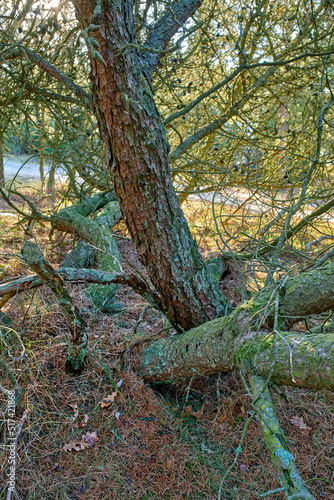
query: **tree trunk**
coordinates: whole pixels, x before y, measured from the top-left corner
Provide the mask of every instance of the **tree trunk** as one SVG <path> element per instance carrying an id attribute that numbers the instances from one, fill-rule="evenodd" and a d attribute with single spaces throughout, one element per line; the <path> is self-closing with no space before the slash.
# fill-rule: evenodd
<path id="1" fill-rule="evenodd" d="M 39 162 L 40 178 L 42 186 L 42 191 L 45 181 L 44 167 L 45 145 L 45 133 L 44 129 L 45 125 L 45 111 L 43 106 L 42 109 L 42 113 L 40 116 L 38 108 L 36 113 L 39 121 L 40 129 L 40 153 Z"/>
<path id="2" fill-rule="evenodd" d="M 157 291 L 161 295 L 164 311 L 171 322 L 180 331 L 191 328 L 225 313 L 230 307 L 211 279 L 194 241 L 172 185 L 168 160 L 169 147 L 161 119 L 155 105 L 149 82 L 141 69 L 142 63 L 137 50 L 128 44 L 136 44 L 132 0 L 110 0 L 107 10 L 99 4 L 87 0 L 75 2 L 82 28 L 99 43 L 99 56 L 91 49 L 91 73 L 95 111 L 104 145 L 107 164 L 110 168 L 121 211 L 141 261 L 145 266 Z M 90 23 L 101 26 L 99 31 L 89 32 Z"/>
<path id="3" fill-rule="evenodd" d="M 2 140 L 2 138 L 0 138 L 0 185 L 4 186 L 5 182 L 4 165 L 4 150 Z"/>
<path id="4" fill-rule="evenodd" d="M 156 382 L 177 382 L 195 376 L 239 369 L 249 394 L 253 396 L 253 408 L 260 417 L 267 446 L 271 451 L 283 488 L 289 500 L 313 499 L 295 468 L 293 457 L 288 450 L 275 415 L 268 387 L 269 382 L 308 388 L 334 390 L 334 334 L 294 334 L 284 331 L 299 318 L 334 308 L 334 266 L 306 273 L 266 288 L 229 314 L 231 308 L 211 278 L 191 234 L 172 185 L 168 160 L 169 148 L 165 132 L 151 92 L 150 79 L 159 62 L 159 52 L 165 50 L 172 37 L 201 4 L 201 0 L 180 0 L 167 3 L 165 13 L 151 29 L 147 39 L 139 51 L 136 43 L 133 13 L 134 0 L 74 0 L 87 43 L 90 58 L 94 109 L 104 146 L 106 159 L 122 214 L 141 259 L 157 291 L 150 292 L 146 284 L 136 282 L 137 289 L 149 295 L 179 331 L 185 333 L 153 342 L 142 351 L 140 370 L 146 380 Z M 52 221 L 58 229 L 75 231 L 79 236 L 95 243 L 112 261 L 115 273 L 108 277 L 107 273 L 67 270 L 62 271 L 72 279 L 79 276 L 105 283 L 118 283 L 120 279 L 131 285 L 132 279 L 119 273 L 118 262 L 113 258 L 115 247 L 109 232 L 87 217 L 93 211 L 82 203 L 58 213 Z M 252 84 L 247 93 L 225 113 L 184 141 L 171 156 L 175 159 L 234 116 L 276 70 L 273 65 Z M 52 288 L 65 309 L 74 337 L 76 333 L 75 318 L 60 277 L 61 290 Z M 39 58 L 24 50 L 31 60 L 46 68 Z M 319 209 L 295 226 L 295 230 L 315 216 Z M 80 89 L 81 94 L 90 107 L 91 100 Z M 7 295 L 15 292 L 11 285 L 6 285 Z M 78 94 L 78 87 L 67 81 L 68 85 Z M 45 282 L 50 278 L 36 268 Z M 59 75 L 49 64 L 47 71 Z M 35 276 L 31 285 L 37 286 Z M 86 347 L 82 341 L 78 347 Z M 268 330 L 273 323 L 273 332 Z"/>
<path id="5" fill-rule="evenodd" d="M 57 162 L 54 154 L 52 157 L 51 163 L 50 170 L 48 174 L 47 185 L 47 193 L 52 196 L 51 197 L 51 202 L 54 203 L 55 201 L 55 177 Z M 59 135 L 60 130 L 59 129 L 59 125 L 57 120 L 55 121 L 54 130 L 54 139 L 53 137 L 54 145 L 54 149 L 56 150 L 58 149 Z"/>

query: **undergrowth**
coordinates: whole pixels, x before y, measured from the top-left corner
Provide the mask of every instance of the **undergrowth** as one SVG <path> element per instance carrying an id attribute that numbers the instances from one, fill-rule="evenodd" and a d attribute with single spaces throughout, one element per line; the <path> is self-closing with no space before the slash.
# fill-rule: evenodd
<path id="1" fill-rule="evenodd" d="M 2 327 L 1 355 L 16 377 L 21 390 L 15 413 L 15 423 L 19 422 L 25 410 L 30 410 L 18 440 L 16 476 L 16 494 L 11 498 L 56 500 L 139 499 L 181 499 L 216 500 L 223 475 L 233 461 L 245 423 L 251 412 L 250 401 L 243 389 L 237 374 L 218 375 L 191 381 L 185 386 L 148 386 L 135 372 L 142 343 L 169 334 L 163 318 L 131 290 L 120 288 L 115 299 L 123 306 L 118 313 L 109 317 L 95 311 L 84 293 L 84 286 L 69 286 L 72 297 L 83 313 L 89 337 L 87 366 L 81 376 L 68 372 L 65 365 L 67 326 L 51 294 L 45 287 L 14 298 L 4 309 L 12 321 L 11 327 L 20 335 L 25 353 L 15 337 Z M 283 395 L 273 394 L 276 410 L 299 469 L 309 488 L 317 498 L 333 500 L 334 441 L 332 432 L 334 423 L 334 394 L 327 392 L 287 389 Z M 222 499 L 256 500 L 262 494 L 279 487 L 275 471 L 262 440 L 259 422 L 255 418 L 250 425 L 237 462 L 222 485 Z M 22 238 L 22 231 L 6 218 L 0 229 L 3 243 L 1 266 L 2 278 L 28 273 L 18 257 Z M 6 418 L 6 395 L 1 394 L 0 499 L 5 499 L 7 494 L 9 436 Z M 59 246 L 47 241 L 47 231 L 36 227 L 34 233 L 46 256 L 56 267 L 72 245 L 71 238 L 65 238 Z M 131 243 L 120 238 L 120 248 L 124 261 L 122 266 L 140 266 Z M 80 451 L 70 451 L 71 443 L 80 443 L 89 432 L 92 437 L 90 444 Z M 216 249 L 205 231 L 201 241 L 203 253 Z M 308 425 L 306 431 L 294 424 L 296 415 Z M 0 372 L 2 386 L 10 388 L 10 382 L 4 372 Z M 16 360 L 10 356 L 5 344 L 12 341 L 11 355 L 22 359 Z M 230 278 L 238 284 L 237 272 L 232 268 Z M 280 500 L 285 496 L 277 493 L 268 497 Z M 239 299 L 233 289 L 231 295 Z"/>

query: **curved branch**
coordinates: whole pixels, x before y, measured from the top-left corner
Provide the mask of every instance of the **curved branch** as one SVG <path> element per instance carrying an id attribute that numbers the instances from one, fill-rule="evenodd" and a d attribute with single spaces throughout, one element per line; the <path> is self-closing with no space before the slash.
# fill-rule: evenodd
<path id="1" fill-rule="evenodd" d="M 81 371 L 83 367 L 87 349 L 88 339 L 84 323 L 77 306 L 73 304 L 71 297 L 67 290 L 61 277 L 45 259 L 42 252 L 36 243 L 26 241 L 21 249 L 22 256 L 26 263 L 34 270 L 44 283 L 48 286 L 55 296 L 58 303 L 65 317 L 69 327 L 70 333 L 68 347 L 68 361 L 71 367 L 75 370 Z"/>
<path id="2" fill-rule="evenodd" d="M 161 310 L 161 301 L 158 294 L 154 290 L 150 289 L 142 279 L 136 275 L 132 274 L 118 273 L 111 273 L 98 270 L 88 269 L 78 269 L 65 267 L 58 270 L 57 272 L 61 277 L 65 281 L 77 284 L 84 283 L 94 283 L 102 285 L 119 284 L 129 286 L 144 298 L 152 305 L 156 306 Z M 12 296 L 18 293 L 22 293 L 43 285 L 45 282 L 36 275 L 21 277 L 9 281 L 0 283 L 0 297 Z"/>

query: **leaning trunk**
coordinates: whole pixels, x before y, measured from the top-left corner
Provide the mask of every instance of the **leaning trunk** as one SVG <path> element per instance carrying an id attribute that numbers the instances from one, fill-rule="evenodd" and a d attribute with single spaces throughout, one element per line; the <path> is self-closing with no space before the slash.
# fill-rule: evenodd
<path id="1" fill-rule="evenodd" d="M 103 65 L 98 55 L 91 56 L 93 93 L 95 110 L 105 149 L 106 160 L 111 172 L 121 211 L 140 259 L 146 268 L 156 289 L 162 297 L 163 309 L 172 324 L 181 331 L 191 328 L 225 313 L 228 304 L 211 280 L 196 244 L 192 237 L 172 184 L 168 160 L 169 147 L 161 119 L 155 105 L 150 86 L 141 69 L 141 63 L 137 50 L 127 45 L 135 42 L 135 29 L 131 2 L 114 1 L 109 2 L 109 9 L 93 14 L 94 5 L 90 1 L 76 2 L 79 18 L 85 30 L 92 23 L 101 27 L 98 31 L 88 32 L 99 44 L 99 52 L 104 61 Z"/>

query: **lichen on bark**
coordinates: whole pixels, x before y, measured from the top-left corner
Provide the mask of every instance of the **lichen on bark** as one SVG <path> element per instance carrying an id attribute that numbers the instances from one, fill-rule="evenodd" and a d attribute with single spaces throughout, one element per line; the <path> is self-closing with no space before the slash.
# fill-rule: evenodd
<path id="1" fill-rule="evenodd" d="M 116 273 L 121 272 L 121 267 L 120 256 L 116 242 L 111 233 L 111 230 L 120 219 L 121 215 L 118 202 L 114 201 L 109 202 L 97 216 L 93 219 L 89 218 L 88 216 L 94 207 L 93 201 L 88 200 L 84 203 L 80 203 L 59 211 L 53 216 L 53 226 L 58 229 L 66 230 L 75 234 L 85 241 L 86 245 L 79 242 L 79 247 L 74 249 L 72 255 L 67 258 L 64 264 L 67 265 L 75 259 L 74 267 L 81 267 L 81 264 L 88 264 L 92 260 L 99 270 L 107 272 Z M 114 297 L 118 287 L 117 285 L 90 285 L 86 290 L 86 294 L 90 297 L 96 307 L 103 312 L 107 314 L 112 314 L 115 310 Z M 85 268 L 90 266 L 84 265 Z"/>
<path id="2" fill-rule="evenodd" d="M 32 270 L 41 278 L 54 294 L 61 309 L 67 321 L 70 333 L 68 337 L 68 355 L 67 359 L 71 368 L 76 371 L 81 371 L 83 368 L 87 350 L 88 338 L 84 323 L 79 310 L 73 302 L 71 297 L 66 288 L 61 277 L 45 259 L 42 252 L 36 243 L 26 241 L 23 246 L 21 252 L 23 258 Z"/>

